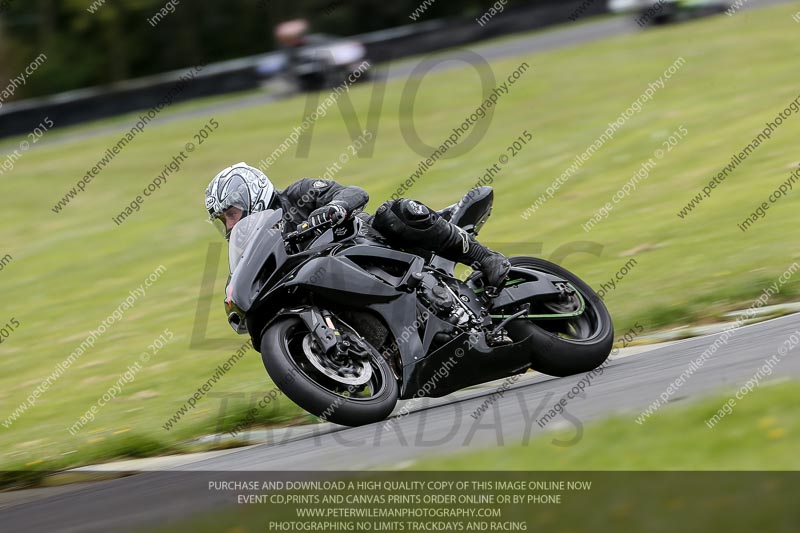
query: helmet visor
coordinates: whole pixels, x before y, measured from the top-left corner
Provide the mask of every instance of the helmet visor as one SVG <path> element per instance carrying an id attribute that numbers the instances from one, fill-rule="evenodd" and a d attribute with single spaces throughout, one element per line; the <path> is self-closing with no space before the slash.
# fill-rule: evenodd
<path id="1" fill-rule="evenodd" d="M 237 183 L 232 183 L 228 190 L 224 191 L 224 197 L 211 208 L 209 210 L 209 220 L 220 232 L 224 236 L 228 238 L 233 227 L 237 222 L 249 214 L 250 202 L 250 194 L 247 186 L 240 178 Z"/>
<path id="2" fill-rule="evenodd" d="M 220 234 L 227 239 L 229 239 L 230 233 L 227 229 L 226 224 L 222 218 L 218 217 L 219 218 L 214 218 L 209 221 Z"/>
<path id="3" fill-rule="evenodd" d="M 227 239 L 229 238 L 231 232 L 236 224 L 244 218 L 244 211 L 236 206 L 231 206 L 223 211 L 222 215 L 213 219 L 211 221 L 221 234 Z"/>

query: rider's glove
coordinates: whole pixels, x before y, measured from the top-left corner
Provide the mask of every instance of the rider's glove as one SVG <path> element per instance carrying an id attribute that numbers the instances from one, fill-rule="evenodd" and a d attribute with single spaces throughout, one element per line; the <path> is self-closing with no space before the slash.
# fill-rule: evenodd
<path id="1" fill-rule="evenodd" d="M 337 226 L 347 218 L 347 211 L 343 206 L 336 204 L 328 204 L 313 211 L 309 217 L 309 221 L 312 226 L 317 226 L 326 222 L 331 221 Z"/>

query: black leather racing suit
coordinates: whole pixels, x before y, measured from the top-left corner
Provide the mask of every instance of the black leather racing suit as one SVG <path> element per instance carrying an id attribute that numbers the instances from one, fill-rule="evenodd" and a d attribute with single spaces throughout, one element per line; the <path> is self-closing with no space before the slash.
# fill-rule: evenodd
<path id="1" fill-rule="evenodd" d="M 394 246 L 435 253 L 447 259 L 468 264 L 484 272 L 488 285 L 499 287 L 511 266 L 504 256 L 481 245 L 471 236 L 423 204 L 409 199 L 401 198 L 385 202 L 379 207 L 374 217 L 360 215 L 363 220 Z M 362 188 L 355 186 L 344 186 L 332 180 L 305 178 L 292 184 L 282 191 L 277 190 L 271 208 L 283 208 L 286 232 L 293 231 L 297 225 L 307 220 L 312 211 L 330 204 L 335 204 L 345 208 L 348 217 L 360 214 L 370 198 Z"/>
<path id="2" fill-rule="evenodd" d="M 369 195 L 362 188 L 355 186 L 344 186 L 330 180 L 303 178 L 281 191 L 276 191 L 271 208 L 282 208 L 287 232 L 294 231 L 297 225 L 307 220 L 312 211 L 329 204 L 336 204 L 346 208 L 348 217 L 358 213 L 365 207 L 369 199 Z"/>

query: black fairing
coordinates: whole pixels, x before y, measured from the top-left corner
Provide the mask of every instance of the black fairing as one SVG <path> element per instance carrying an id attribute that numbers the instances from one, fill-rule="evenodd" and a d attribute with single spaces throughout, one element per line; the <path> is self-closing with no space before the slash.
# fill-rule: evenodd
<path id="1" fill-rule="evenodd" d="M 320 310 L 347 309 L 368 312 L 385 326 L 394 342 L 401 398 L 444 395 L 467 386 L 516 374 L 529 368 L 529 338 L 506 346 L 490 347 L 486 343 L 484 326 L 491 323 L 488 313 L 489 303 L 469 286 L 441 271 L 432 275 L 434 280 L 443 280 L 469 319 L 464 322 L 447 322 L 418 297 L 417 290 L 434 272 L 421 257 L 365 240 L 359 230 L 359 220 L 351 221 L 352 231 L 303 231 L 311 236 L 302 246 L 291 240 L 297 233 L 286 236 L 274 225 L 281 220 L 282 211 L 251 214 L 250 230 L 234 230 L 231 238 L 232 248 L 238 236 L 240 245 L 231 255 L 232 276 L 228 289 L 228 307 L 241 323 L 246 323 L 255 348 L 259 350 L 263 331 L 276 317 L 292 314 L 319 325 Z M 491 188 L 480 188 L 455 214 L 460 223 L 479 229 L 491 209 Z M 537 291 L 552 293 L 552 282 L 528 283 L 500 294 L 507 304 L 533 297 Z M 330 340 L 320 344 L 330 350 Z M 243 238 L 245 231 L 250 231 L 248 240 Z"/>
<path id="2" fill-rule="evenodd" d="M 420 360 L 403 367 L 403 386 L 401 390 L 401 399 L 409 399 L 415 397 L 440 397 L 465 387 L 510 376 L 526 370 L 530 367 L 528 339 L 508 345 L 496 347 L 488 346 L 483 335 L 474 335 L 471 340 L 469 334 L 463 333 Z"/>
<path id="3" fill-rule="evenodd" d="M 486 186 L 479 186 L 470 190 L 456 205 L 450 217 L 450 221 L 467 231 L 477 235 L 489 217 L 491 213 L 493 202 L 493 188 Z"/>
<path id="4" fill-rule="evenodd" d="M 229 259 L 232 270 L 231 278 L 228 284 L 227 295 L 242 312 L 248 313 L 263 290 L 269 286 L 269 282 L 280 272 L 288 258 L 280 229 L 273 227 L 282 220 L 282 210 L 253 214 L 235 226 L 231 236 Z M 245 242 L 246 232 L 254 236 Z M 244 228 L 238 231 L 242 223 L 247 223 Z M 238 263 L 234 264 L 238 257 Z"/>
<path id="5" fill-rule="evenodd" d="M 365 271 L 351 262 L 336 256 L 325 256 L 312 259 L 299 268 L 293 278 L 284 284 L 285 288 L 303 287 L 313 291 L 317 295 L 331 299 L 348 298 L 348 302 L 360 307 L 368 304 L 389 301 L 400 295 L 397 289 L 387 284 L 375 276 Z"/>

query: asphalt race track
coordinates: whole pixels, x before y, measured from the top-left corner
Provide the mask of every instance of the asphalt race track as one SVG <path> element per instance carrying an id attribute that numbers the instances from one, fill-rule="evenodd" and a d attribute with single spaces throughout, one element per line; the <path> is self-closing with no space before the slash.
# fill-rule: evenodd
<path id="1" fill-rule="evenodd" d="M 356 428 L 347 428 L 280 443 L 254 446 L 164 472 L 144 473 L 114 480 L 13 493 L 15 497 L 1 505 L 0 522 L 6 531 L 108 531 L 188 516 L 231 504 L 221 494 L 204 490 L 199 480 L 230 478 L 230 471 L 351 470 L 390 468 L 410 464 L 415 459 L 472 448 L 516 444 L 542 433 L 535 420 L 583 377 L 556 378 L 539 376 L 513 386 L 478 421 L 469 416 L 492 392 L 415 411 L 391 422 L 387 431 L 384 423 Z M 654 400 L 717 339 L 717 334 L 683 341 L 612 361 L 585 391 L 585 396 L 572 399 L 566 409 L 570 416 L 557 424 L 575 427 L 576 446 L 582 431 L 592 431 L 582 423 L 613 413 L 628 413 L 632 422 Z M 685 402 L 747 382 L 768 357 L 777 353 L 782 341 L 800 329 L 800 313 L 737 329 L 729 339 L 671 398 L 672 402 Z M 782 357 L 768 382 L 800 377 L 800 359 L 791 351 Z M 201 476 L 186 471 L 205 472 Z"/>

